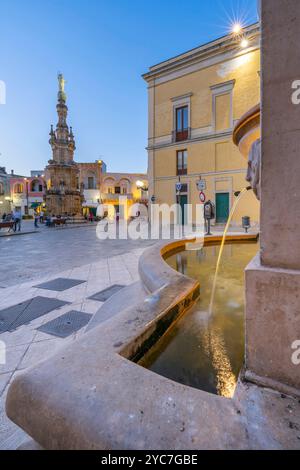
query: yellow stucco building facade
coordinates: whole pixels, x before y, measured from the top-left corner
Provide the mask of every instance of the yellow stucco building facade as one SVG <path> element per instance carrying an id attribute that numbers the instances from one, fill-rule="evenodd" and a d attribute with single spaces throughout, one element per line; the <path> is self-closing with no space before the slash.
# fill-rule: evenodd
<path id="1" fill-rule="evenodd" d="M 259 24 L 245 28 L 239 35 L 231 34 L 199 47 L 151 67 L 143 77 L 148 84 L 148 157 L 149 198 L 157 204 L 191 203 L 195 214 L 195 205 L 200 203 L 200 186 L 203 190 L 206 200 L 210 200 L 216 204 L 216 214 L 215 223 L 225 223 L 235 198 L 234 193 L 247 185 L 245 180 L 247 161 L 239 152 L 232 140 L 232 132 L 235 124 L 243 114 L 260 101 L 260 37 Z M 252 192 L 248 192 L 241 201 L 233 219 L 233 224 L 240 225 L 242 216 L 250 216 L 252 225 L 259 223 L 259 204 Z M 179 194 L 176 183 L 182 183 Z"/>

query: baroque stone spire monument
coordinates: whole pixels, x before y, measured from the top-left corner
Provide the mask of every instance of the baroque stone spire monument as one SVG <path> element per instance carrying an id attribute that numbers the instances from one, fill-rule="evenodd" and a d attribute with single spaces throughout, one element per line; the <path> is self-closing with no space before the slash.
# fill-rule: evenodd
<path id="1" fill-rule="evenodd" d="M 58 122 L 55 131 L 51 125 L 49 144 L 50 143 L 52 150 L 52 158 L 48 163 L 45 172 L 47 184 L 46 199 L 46 207 L 49 214 L 58 215 L 77 215 L 81 214 L 82 195 L 78 183 L 78 175 L 79 171 L 74 159 L 74 152 L 76 148 L 72 127 L 68 128 L 67 119 L 68 108 L 66 104 L 65 83 L 63 75 L 59 73 L 58 78 L 59 87 L 57 108 Z"/>

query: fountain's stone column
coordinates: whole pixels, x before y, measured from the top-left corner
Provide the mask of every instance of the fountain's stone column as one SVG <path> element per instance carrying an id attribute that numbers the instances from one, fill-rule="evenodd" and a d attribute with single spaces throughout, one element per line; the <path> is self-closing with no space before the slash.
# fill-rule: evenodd
<path id="1" fill-rule="evenodd" d="M 261 247 L 260 254 L 246 269 L 246 378 L 270 385 L 278 389 L 300 393 L 300 365 L 297 360 L 300 356 L 300 349 L 296 342 L 300 340 L 300 106 L 293 97 L 295 81 L 300 79 L 300 0 L 262 0 L 261 5 L 262 35 L 262 65 L 261 69 L 262 85 L 261 122 L 262 130 L 261 207 Z M 299 350 L 299 356 L 293 347 Z"/>

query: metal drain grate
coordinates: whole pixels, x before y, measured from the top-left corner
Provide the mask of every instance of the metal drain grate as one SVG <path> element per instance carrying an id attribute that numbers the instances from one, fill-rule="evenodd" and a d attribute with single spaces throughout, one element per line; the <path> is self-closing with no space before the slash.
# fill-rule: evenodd
<path id="1" fill-rule="evenodd" d="M 81 284 L 86 282 L 87 281 L 73 279 L 65 278 L 56 278 L 56 279 L 34 286 L 34 287 L 42 289 L 57 291 L 64 291 L 73 287 Z"/>
<path id="2" fill-rule="evenodd" d="M 10 331 L 14 330 L 20 326 L 28 323 L 52 311 L 69 303 L 61 300 L 46 297 L 38 296 L 32 299 L 2 310 L 0 312 L 0 332 Z"/>
<path id="3" fill-rule="evenodd" d="M 82 328 L 88 324 L 93 315 L 87 313 L 75 311 L 70 311 L 51 321 L 39 327 L 38 330 L 48 334 L 54 336 L 65 338 L 78 331 Z"/>
<path id="4" fill-rule="evenodd" d="M 113 295 L 125 287 L 124 285 L 115 284 L 115 285 L 110 286 L 110 287 L 103 290 L 89 297 L 89 299 L 98 301 L 103 302 L 104 302 L 110 298 Z"/>

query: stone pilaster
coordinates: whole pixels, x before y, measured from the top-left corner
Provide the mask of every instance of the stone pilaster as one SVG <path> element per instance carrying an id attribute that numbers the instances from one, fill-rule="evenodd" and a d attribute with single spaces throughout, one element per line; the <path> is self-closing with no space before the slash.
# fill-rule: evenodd
<path id="1" fill-rule="evenodd" d="M 294 364 L 292 359 L 294 342 L 300 339 L 300 156 L 300 134 L 299 130 L 300 114 L 300 105 L 295 105 L 292 100 L 292 86 L 295 80 L 300 80 L 300 55 L 299 42 L 300 20 L 300 0 L 261 0 L 262 37 L 262 142 L 261 195 L 261 253 L 246 269 L 246 377 L 279 389 L 300 393 L 300 365 Z"/>

